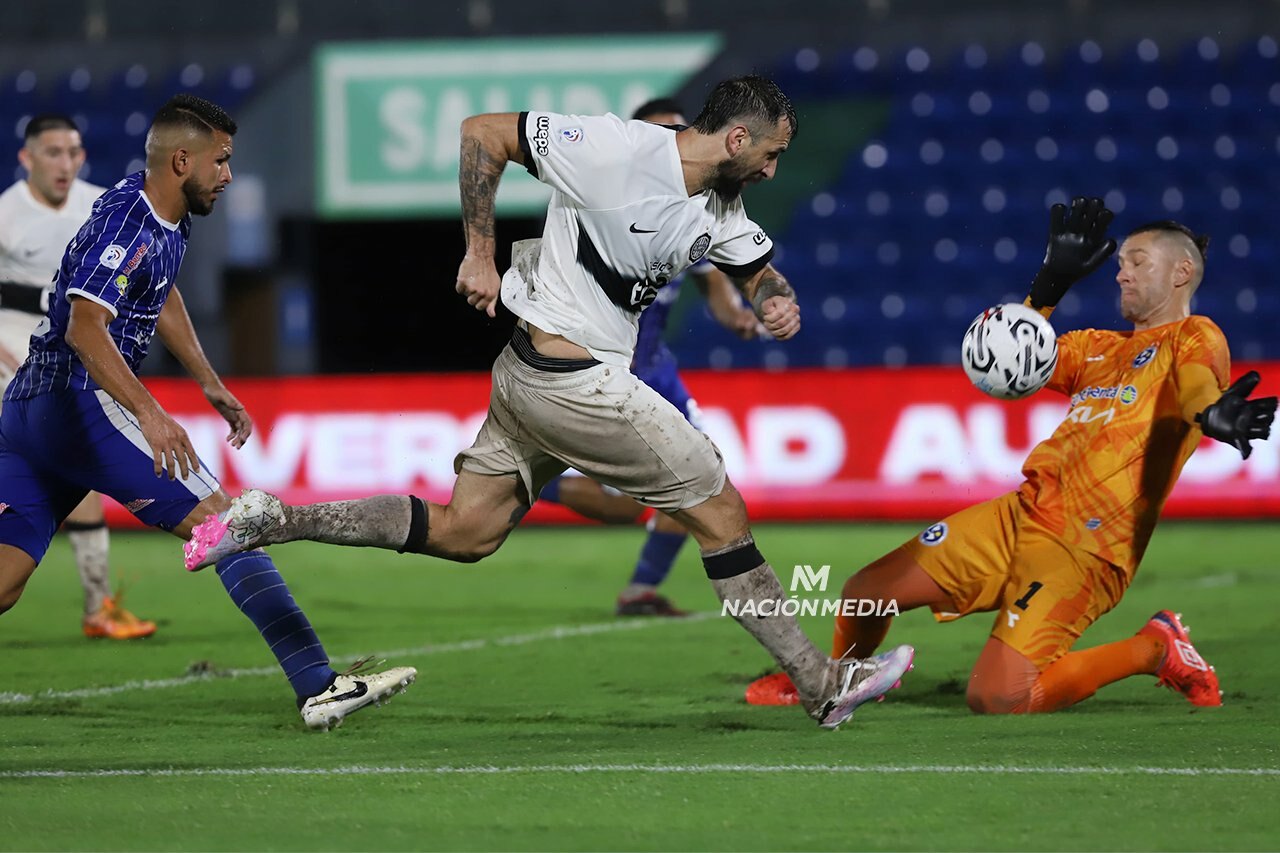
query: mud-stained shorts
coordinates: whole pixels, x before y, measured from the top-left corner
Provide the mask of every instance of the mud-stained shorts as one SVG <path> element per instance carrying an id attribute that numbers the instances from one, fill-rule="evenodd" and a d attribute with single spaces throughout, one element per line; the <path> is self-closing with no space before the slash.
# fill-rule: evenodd
<path id="1" fill-rule="evenodd" d="M 935 609 L 935 619 L 949 621 L 971 613 L 998 611 L 991 634 L 1032 661 L 1041 670 L 1068 652 L 1087 627 L 1117 604 L 1127 587 L 1127 577 L 1120 569 L 1092 554 L 1069 545 L 1030 519 L 1016 492 L 966 508 L 929 527 L 902 547 L 953 600 L 950 609 Z"/>
<path id="2" fill-rule="evenodd" d="M 681 411 L 623 367 L 601 364 L 567 373 L 541 371 L 521 361 L 509 344 L 494 363 L 489 413 L 473 445 L 455 458 L 455 472 L 465 470 L 484 475 L 517 475 L 532 503 L 549 481 L 570 467 L 647 505 L 668 512 L 691 508 L 722 492 L 726 477 L 722 456 L 709 438 L 692 426 Z"/>

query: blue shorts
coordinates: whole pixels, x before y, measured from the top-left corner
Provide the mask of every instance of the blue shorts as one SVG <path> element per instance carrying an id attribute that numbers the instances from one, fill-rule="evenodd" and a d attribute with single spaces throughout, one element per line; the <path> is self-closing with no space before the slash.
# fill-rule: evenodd
<path id="1" fill-rule="evenodd" d="M 111 496 L 146 524 L 170 531 L 181 523 L 201 501 L 218 491 L 220 485 L 201 462 L 201 472 L 192 472 L 186 480 L 169 480 L 167 475 L 155 476 L 153 457 L 133 415 L 102 390 L 65 390 L 40 394 L 30 398 L 6 401 L 0 411 L 0 543 L 20 548 L 39 563 L 59 525 L 91 490 Z"/>
<path id="2" fill-rule="evenodd" d="M 705 432 L 699 408 L 679 375 L 674 355 L 663 358 L 658 358 L 641 368 L 635 370 L 637 378 L 656 391 L 665 399 L 674 405 L 697 430 Z"/>

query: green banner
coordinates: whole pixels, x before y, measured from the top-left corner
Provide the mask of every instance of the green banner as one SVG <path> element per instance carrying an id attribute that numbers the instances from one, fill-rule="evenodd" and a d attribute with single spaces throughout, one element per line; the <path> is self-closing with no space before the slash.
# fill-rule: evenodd
<path id="1" fill-rule="evenodd" d="M 614 113 L 625 117 L 645 100 L 670 94 L 708 63 L 720 48 L 720 37 L 711 33 L 673 36 L 500 39 L 456 41 L 346 43 L 323 46 L 316 53 L 318 208 L 327 217 L 448 215 L 460 212 L 457 179 L 460 123 L 476 113 L 544 110 L 573 114 Z M 550 190 L 515 165 L 507 169 L 496 200 L 499 213 L 528 215 L 544 209 Z"/>

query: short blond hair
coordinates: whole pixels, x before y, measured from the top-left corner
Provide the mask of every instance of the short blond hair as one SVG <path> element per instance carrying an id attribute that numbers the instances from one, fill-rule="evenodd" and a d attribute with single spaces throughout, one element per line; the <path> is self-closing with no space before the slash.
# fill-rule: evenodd
<path id="1" fill-rule="evenodd" d="M 1208 234 L 1197 234 L 1186 226 L 1173 220 L 1159 220 L 1142 225 L 1130 231 L 1127 238 L 1146 233 L 1153 233 L 1168 245 L 1178 247 L 1193 263 L 1194 271 L 1191 283 L 1192 293 L 1198 287 L 1203 278 L 1210 239 Z"/>

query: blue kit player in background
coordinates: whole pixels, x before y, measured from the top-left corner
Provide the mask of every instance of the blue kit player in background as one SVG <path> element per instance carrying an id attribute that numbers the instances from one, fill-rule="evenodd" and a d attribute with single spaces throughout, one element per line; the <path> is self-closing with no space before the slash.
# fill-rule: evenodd
<path id="1" fill-rule="evenodd" d="M 45 315 L 52 282 L 68 244 L 91 213 L 93 204 L 106 188 L 85 182 L 78 177 L 87 157 L 78 126 L 70 115 L 46 113 L 32 116 L 24 129 L 24 146 L 17 156 L 27 175 L 0 194 L 0 394 L 26 357 L 32 333 Z M 125 640 L 149 637 L 156 632 L 156 622 L 140 619 L 122 605 L 122 585 L 112 594 L 109 565 L 109 535 L 100 494 L 92 493 L 68 517 L 62 526 L 70 542 L 84 594 L 82 630 L 86 637 Z"/>
<path id="2" fill-rule="evenodd" d="M 63 256 L 45 317 L 33 333 L 27 358 L 8 387 L 0 415 L 0 614 L 15 606 L 59 525 L 91 490 L 113 497 L 143 522 L 186 538 L 197 521 L 229 507 L 230 499 L 198 459 L 184 429 L 162 409 L 136 376 L 155 334 L 203 389 L 206 399 L 231 427 L 227 440 L 238 449 L 249 437 L 253 426 L 242 404 L 227 390 L 205 357 L 175 284 L 195 215 L 208 215 L 231 179 L 229 162 L 236 125 L 219 106 L 189 95 L 177 95 L 157 112 L 146 139 L 146 170 L 129 176 L 100 197 Z M 218 562 L 217 573 L 233 601 L 258 628 L 293 686 L 304 721 L 312 728 L 328 728 L 352 712 L 405 687 L 417 674 L 411 667 L 366 675 L 334 672 L 321 643 L 268 556 L 259 549 Z"/>
<path id="3" fill-rule="evenodd" d="M 679 375 L 677 360 L 664 341 L 669 312 L 679 297 L 683 275 L 657 291 L 657 297 L 640 316 L 632 372 L 682 412 L 694 427 L 703 430 L 697 405 Z M 689 534 L 681 524 L 662 512 L 656 512 L 647 524 L 648 534 L 627 587 L 618 596 L 615 613 L 620 616 L 682 616 L 686 614 L 656 590 L 670 571 Z M 609 523 L 631 523 L 644 513 L 644 507 L 629 498 L 582 476 L 567 475 L 555 479 L 542 490 L 540 499 L 564 505 L 589 518 Z M 712 315 L 722 326 L 744 339 L 755 338 L 762 328 L 753 310 L 745 304 L 731 280 L 705 259 L 686 271 L 707 302 Z M 657 98 L 639 106 L 631 118 L 668 126 L 688 125 L 680 105 L 671 98 Z"/>

